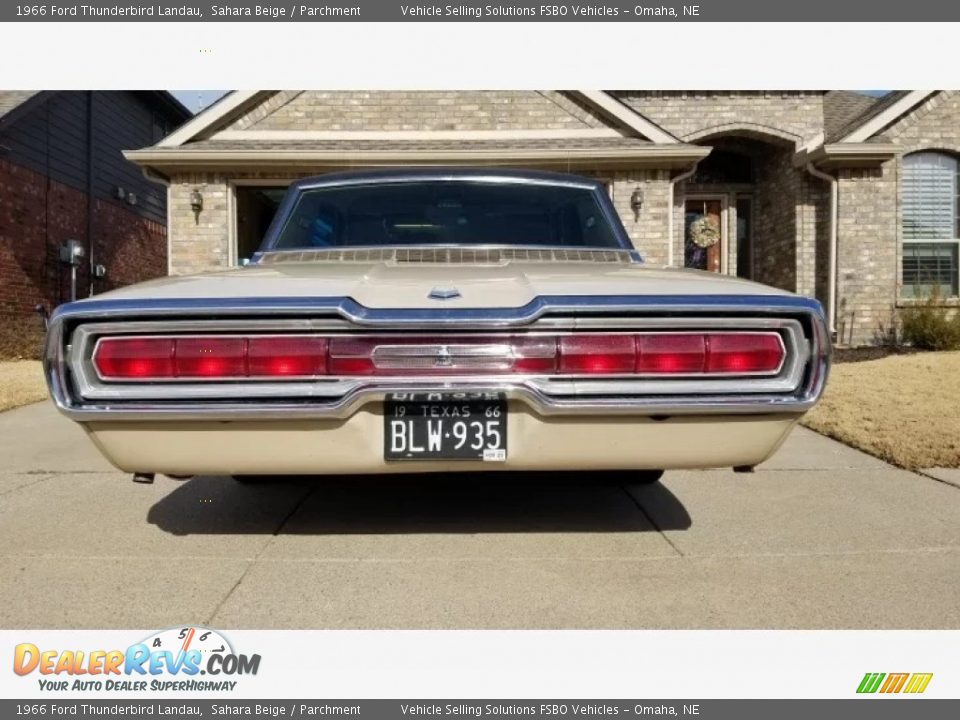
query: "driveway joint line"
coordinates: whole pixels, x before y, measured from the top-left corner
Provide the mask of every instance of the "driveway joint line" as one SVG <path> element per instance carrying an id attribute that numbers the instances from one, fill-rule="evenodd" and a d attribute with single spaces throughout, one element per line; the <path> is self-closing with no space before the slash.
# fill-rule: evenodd
<path id="1" fill-rule="evenodd" d="M 55 474 L 48 474 L 42 477 L 37 477 L 31 481 L 25 482 L 25 484 L 16 486 L 16 487 L 0 492 L 0 498 L 48 481 L 53 479 L 58 476 Z"/>
<path id="2" fill-rule="evenodd" d="M 955 489 L 960 489 L 960 484 L 949 481 L 931 474 L 923 470 L 910 471 L 927 479 L 931 479 L 937 482 L 948 486 Z"/>
<path id="3" fill-rule="evenodd" d="M 240 586 L 253 567 L 275 540 L 288 522 L 300 509 L 306 501 L 315 491 L 316 487 L 308 487 L 305 492 L 293 505 L 291 509 L 280 521 L 270 537 L 248 562 L 237 580 L 217 604 L 206 621 L 206 625 L 212 625 L 217 615 L 229 599 Z"/>

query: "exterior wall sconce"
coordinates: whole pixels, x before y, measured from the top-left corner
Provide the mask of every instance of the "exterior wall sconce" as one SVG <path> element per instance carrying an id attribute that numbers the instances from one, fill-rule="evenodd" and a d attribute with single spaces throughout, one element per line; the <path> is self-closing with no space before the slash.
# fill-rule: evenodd
<path id="1" fill-rule="evenodd" d="M 635 222 L 639 220 L 639 214 L 644 202 L 644 196 L 643 189 L 639 186 L 637 186 L 632 193 L 630 197 L 630 206 L 634 213 L 635 217 Z"/>
<path id="2" fill-rule="evenodd" d="M 190 205 L 195 217 L 195 223 L 199 225 L 199 215 L 203 208 L 203 196 L 199 189 L 195 188 L 190 192 Z"/>

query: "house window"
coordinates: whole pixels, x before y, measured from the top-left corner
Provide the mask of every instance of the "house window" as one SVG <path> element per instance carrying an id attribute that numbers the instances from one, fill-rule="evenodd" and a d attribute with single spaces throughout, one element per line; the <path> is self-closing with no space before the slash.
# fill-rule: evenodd
<path id="1" fill-rule="evenodd" d="M 960 207 L 958 193 L 958 160 L 950 155 L 932 152 L 924 152 L 905 156 L 903 161 L 902 208 L 904 245 L 902 265 L 903 293 L 904 297 L 958 296 L 958 246 L 960 242 Z"/>

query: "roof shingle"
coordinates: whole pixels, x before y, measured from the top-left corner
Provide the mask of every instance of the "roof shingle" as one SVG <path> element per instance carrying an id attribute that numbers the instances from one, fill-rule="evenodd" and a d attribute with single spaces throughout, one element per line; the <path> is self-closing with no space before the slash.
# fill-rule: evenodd
<path id="1" fill-rule="evenodd" d="M 827 106 L 826 99 L 824 108 L 825 118 L 825 143 L 837 142 L 841 140 L 859 127 L 868 122 L 907 95 L 910 91 L 892 91 L 878 99 L 867 98 L 872 103 L 864 105 L 863 109 L 841 121 L 837 116 L 832 119 L 833 129 L 829 129 L 831 122 L 827 117 Z M 836 108 L 849 108 L 853 105 L 849 100 L 837 99 Z"/>

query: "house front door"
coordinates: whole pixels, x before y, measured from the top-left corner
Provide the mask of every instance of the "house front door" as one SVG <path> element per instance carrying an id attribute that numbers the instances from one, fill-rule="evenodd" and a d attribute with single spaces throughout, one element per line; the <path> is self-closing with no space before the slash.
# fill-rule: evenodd
<path id="1" fill-rule="evenodd" d="M 723 206 L 722 200 L 718 198 L 688 199 L 685 204 L 685 238 L 684 265 L 688 268 L 717 272 L 721 271 L 723 236 L 722 224 Z"/>

